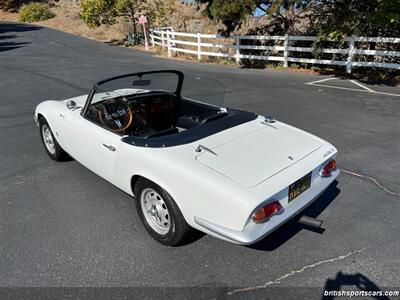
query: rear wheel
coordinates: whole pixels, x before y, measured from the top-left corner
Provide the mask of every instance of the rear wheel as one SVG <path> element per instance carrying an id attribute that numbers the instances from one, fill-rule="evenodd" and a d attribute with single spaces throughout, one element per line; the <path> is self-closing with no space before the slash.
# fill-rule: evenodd
<path id="1" fill-rule="evenodd" d="M 163 189 L 151 181 L 142 178 L 137 181 L 135 188 L 135 194 L 138 213 L 146 229 L 154 239 L 165 245 L 173 246 L 177 245 L 184 240 L 190 229 L 190 227 L 185 220 L 177 205 L 171 196 Z"/>
<path id="2" fill-rule="evenodd" d="M 57 161 L 63 161 L 67 159 L 68 155 L 61 147 L 57 142 L 52 132 L 48 123 L 45 118 L 41 117 L 39 121 L 40 134 L 42 142 L 45 148 L 46 152 L 51 159 Z"/>

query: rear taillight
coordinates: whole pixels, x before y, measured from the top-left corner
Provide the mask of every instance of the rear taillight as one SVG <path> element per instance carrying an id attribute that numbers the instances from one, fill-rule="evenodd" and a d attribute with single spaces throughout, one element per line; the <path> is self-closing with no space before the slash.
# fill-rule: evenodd
<path id="1" fill-rule="evenodd" d="M 320 171 L 321 178 L 322 177 L 330 177 L 332 172 L 336 170 L 337 169 L 337 165 L 336 160 L 330 160 L 329 162 L 324 165 Z"/>
<path id="2" fill-rule="evenodd" d="M 252 216 L 252 219 L 254 223 L 260 223 L 280 211 L 282 208 L 281 204 L 277 201 L 274 201 L 263 207 L 262 207 L 255 212 Z"/>

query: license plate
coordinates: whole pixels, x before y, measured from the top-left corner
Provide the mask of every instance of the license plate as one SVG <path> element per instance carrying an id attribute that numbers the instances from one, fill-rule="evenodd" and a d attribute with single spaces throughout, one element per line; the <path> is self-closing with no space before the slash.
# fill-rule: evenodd
<path id="1" fill-rule="evenodd" d="M 289 186 L 288 199 L 289 202 L 296 198 L 297 197 L 311 186 L 311 173 L 310 173 L 293 183 Z"/>

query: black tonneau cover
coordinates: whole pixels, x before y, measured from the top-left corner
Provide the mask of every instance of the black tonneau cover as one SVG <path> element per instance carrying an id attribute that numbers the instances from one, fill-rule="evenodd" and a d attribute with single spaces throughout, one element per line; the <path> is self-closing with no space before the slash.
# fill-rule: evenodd
<path id="1" fill-rule="evenodd" d="M 214 121 L 196 126 L 194 127 L 178 133 L 156 137 L 144 138 L 146 137 L 129 136 L 123 137 L 121 141 L 135 146 L 144 147 L 150 147 L 155 148 L 176 146 L 191 143 L 206 137 L 253 120 L 257 119 L 257 114 L 249 112 L 228 108 L 227 109 L 228 115 L 224 117 Z"/>

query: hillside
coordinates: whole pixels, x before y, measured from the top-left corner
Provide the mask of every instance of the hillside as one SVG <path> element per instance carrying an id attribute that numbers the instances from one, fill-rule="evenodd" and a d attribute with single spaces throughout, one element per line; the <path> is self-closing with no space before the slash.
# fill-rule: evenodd
<path id="1" fill-rule="evenodd" d="M 79 1 L 67 0 L 61 0 L 56 2 L 51 2 L 51 10 L 57 15 L 53 18 L 46 21 L 42 21 L 35 23 L 70 33 L 101 41 L 119 40 L 123 38 L 131 28 L 130 23 L 120 18 L 115 25 L 109 26 L 102 25 L 97 28 L 90 28 L 83 22 L 79 16 L 80 7 Z M 203 16 L 201 12 L 201 8 L 194 4 L 186 3 L 186 4 L 176 0 L 166 0 L 167 4 L 171 7 L 171 14 L 167 16 L 168 24 L 157 24 L 155 25 L 171 26 L 177 31 L 212 33 L 218 30 L 220 26 L 217 22 L 210 21 L 207 17 Z M 0 9 L 0 20 L 7 21 L 18 21 L 18 13 L 14 11 L 6 11 Z"/>

